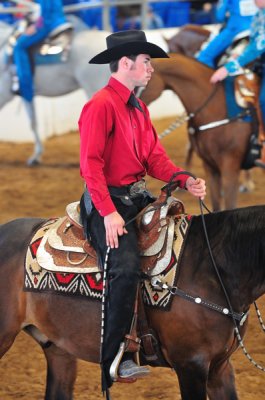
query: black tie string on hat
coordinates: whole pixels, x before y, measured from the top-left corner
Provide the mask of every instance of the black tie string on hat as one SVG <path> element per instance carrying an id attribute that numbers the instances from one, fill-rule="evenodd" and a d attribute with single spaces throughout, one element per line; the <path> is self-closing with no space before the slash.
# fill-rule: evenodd
<path id="1" fill-rule="evenodd" d="M 143 110 L 136 97 L 132 92 L 129 98 L 127 103 L 138 109 L 142 112 L 143 112 Z"/>

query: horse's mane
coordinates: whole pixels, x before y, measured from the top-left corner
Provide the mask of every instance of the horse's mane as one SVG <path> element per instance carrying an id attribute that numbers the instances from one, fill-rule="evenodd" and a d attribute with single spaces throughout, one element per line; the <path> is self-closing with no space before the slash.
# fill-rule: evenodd
<path id="1" fill-rule="evenodd" d="M 202 63 L 192 56 L 186 55 L 179 53 L 170 53 L 172 52 L 168 53 L 169 59 L 167 58 L 161 59 L 157 59 L 155 65 L 159 64 L 158 65 L 163 63 L 164 65 L 168 63 L 170 65 L 171 62 L 177 64 L 178 62 L 182 64 L 187 63 L 185 64 L 189 63 L 191 65 L 196 66 L 196 68 L 200 68 L 202 69 L 211 71 L 212 74 L 214 71 L 212 68 L 207 65 L 203 63 Z M 197 78 L 198 71 L 196 71 L 196 76 Z M 171 60 L 176 60 L 174 61 Z"/>
<path id="2" fill-rule="evenodd" d="M 265 269 L 261 261 L 265 262 L 265 206 L 251 206 L 253 207 L 240 208 L 233 210 L 218 212 L 205 215 L 205 219 L 209 240 L 213 247 L 217 255 L 222 254 L 223 261 L 221 267 L 222 269 L 233 266 L 247 269 L 251 277 L 251 271 L 259 267 L 263 277 L 265 278 Z M 192 226 L 192 230 L 196 237 L 203 237 L 201 215 L 194 218 Z"/>
<path id="3" fill-rule="evenodd" d="M 181 28 L 181 31 L 188 31 L 193 32 L 199 34 L 207 35 L 209 36 L 211 32 L 208 30 L 200 26 L 189 24 L 187 24 Z"/>

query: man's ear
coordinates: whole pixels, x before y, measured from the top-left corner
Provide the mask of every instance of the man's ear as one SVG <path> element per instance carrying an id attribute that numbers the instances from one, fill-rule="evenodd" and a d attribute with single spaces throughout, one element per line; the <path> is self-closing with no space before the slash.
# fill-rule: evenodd
<path id="1" fill-rule="evenodd" d="M 132 60 L 125 56 L 124 56 L 120 59 L 120 63 L 122 67 L 122 68 L 127 70 L 130 69 L 132 62 Z"/>

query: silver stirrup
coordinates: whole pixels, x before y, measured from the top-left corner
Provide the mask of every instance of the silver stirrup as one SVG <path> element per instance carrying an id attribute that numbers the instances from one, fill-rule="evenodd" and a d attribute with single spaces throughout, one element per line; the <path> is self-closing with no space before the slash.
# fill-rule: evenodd
<path id="1" fill-rule="evenodd" d="M 122 358 L 125 351 L 125 343 L 123 342 L 121 342 L 119 349 L 119 350 L 112 363 L 110 369 L 110 375 L 111 379 L 115 382 L 117 380 L 118 376 L 118 369 Z"/>

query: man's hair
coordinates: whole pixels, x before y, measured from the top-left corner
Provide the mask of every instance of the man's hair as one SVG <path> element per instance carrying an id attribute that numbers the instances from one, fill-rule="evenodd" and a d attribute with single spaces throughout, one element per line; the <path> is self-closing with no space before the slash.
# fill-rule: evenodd
<path id="1" fill-rule="evenodd" d="M 113 60 L 115 61 L 111 61 L 109 65 L 111 73 L 114 73 L 118 71 L 118 68 L 119 60 Z M 125 56 L 128 58 L 133 61 L 135 61 L 137 57 L 137 55 L 131 55 L 129 56 Z"/>

